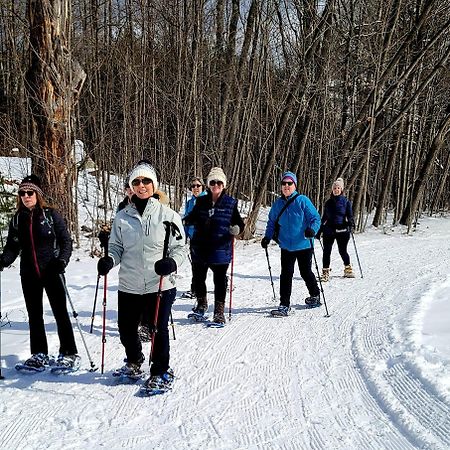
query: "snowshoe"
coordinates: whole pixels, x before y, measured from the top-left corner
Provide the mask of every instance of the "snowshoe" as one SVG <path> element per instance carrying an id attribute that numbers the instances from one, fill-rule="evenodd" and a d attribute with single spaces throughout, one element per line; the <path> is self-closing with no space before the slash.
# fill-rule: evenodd
<path id="1" fill-rule="evenodd" d="M 128 363 L 126 359 L 124 360 L 126 364 L 120 368 L 115 370 L 112 375 L 113 377 L 117 377 L 119 382 L 124 383 L 133 383 L 142 378 L 145 373 L 141 370 L 141 366 L 145 359 L 143 355 L 138 363 Z"/>
<path id="2" fill-rule="evenodd" d="M 75 355 L 60 355 L 50 369 L 51 373 L 57 375 L 61 374 L 65 374 L 77 371 L 80 367 L 81 359 L 79 355 L 73 354 Z"/>
<path id="3" fill-rule="evenodd" d="M 204 322 L 207 320 L 208 316 L 203 312 L 198 312 L 192 311 L 194 312 L 189 313 L 187 317 L 189 318 L 187 319 L 191 319 L 196 322 Z"/>
<path id="4" fill-rule="evenodd" d="M 284 317 L 288 316 L 291 310 L 292 309 L 288 306 L 286 306 L 280 305 L 277 309 L 273 310 L 271 310 L 270 314 L 275 317 Z"/>
<path id="5" fill-rule="evenodd" d="M 163 394 L 172 389 L 172 385 L 174 380 L 174 375 L 172 369 L 169 368 L 167 372 L 161 375 L 154 375 L 149 377 L 140 388 L 140 394 L 143 396 L 151 396 Z"/>
<path id="6" fill-rule="evenodd" d="M 213 320 L 214 321 L 207 321 L 205 322 L 205 326 L 209 328 L 223 328 L 225 325 L 225 323 L 221 322 L 217 322 Z"/>
<path id="7" fill-rule="evenodd" d="M 188 291 L 184 292 L 181 296 L 181 298 L 193 299 L 196 298 L 196 294 L 194 292 L 190 291 Z"/>
<path id="8" fill-rule="evenodd" d="M 34 354 L 23 363 L 18 363 L 15 365 L 15 369 L 21 372 L 26 373 L 32 373 L 41 372 L 45 371 L 46 367 L 53 363 L 54 359 L 49 357 L 47 354 L 41 353 Z"/>
<path id="9" fill-rule="evenodd" d="M 321 306 L 320 297 L 321 296 L 310 296 L 312 297 L 307 297 L 305 300 L 305 304 L 310 308 L 319 307 Z"/>

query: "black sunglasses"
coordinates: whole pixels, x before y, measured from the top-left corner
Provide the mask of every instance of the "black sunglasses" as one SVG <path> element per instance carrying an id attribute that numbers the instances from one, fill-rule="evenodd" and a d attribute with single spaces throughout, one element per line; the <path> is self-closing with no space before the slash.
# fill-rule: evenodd
<path id="1" fill-rule="evenodd" d="M 283 186 L 288 185 L 286 186 L 291 186 L 295 183 L 292 181 L 282 181 L 281 184 Z"/>
<path id="2" fill-rule="evenodd" d="M 219 180 L 212 180 L 209 182 L 209 186 L 215 186 L 217 184 L 219 186 L 223 185 L 223 182 Z"/>
<path id="3" fill-rule="evenodd" d="M 191 185 L 190 189 L 191 187 L 191 189 L 203 187 L 202 186 L 201 184 L 194 184 L 192 185 Z"/>
<path id="4" fill-rule="evenodd" d="M 133 185 L 131 186 L 139 186 L 141 183 L 146 186 L 154 182 L 149 178 L 145 178 L 139 179 L 137 178 L 133 180 L 131 184 Z"/>
<path id="5" fill-rule="evenodd" d="M 18 193 L 20 197 L 24 197 L 26 195 L 29 197 L 34 196 L 32 195 L 36 192 L 32 191 L 24 191 L 20 190 Z"/>

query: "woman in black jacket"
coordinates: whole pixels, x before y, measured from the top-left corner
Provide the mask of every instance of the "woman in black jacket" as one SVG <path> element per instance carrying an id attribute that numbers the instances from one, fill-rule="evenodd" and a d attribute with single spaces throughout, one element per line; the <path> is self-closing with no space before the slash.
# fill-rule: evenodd
<path id="1" fill-rule="evenodd" d="M 17 210 L 10 222 L 7 241 L 0 259 L 0 270 L 12 264 L 20 253 L 20 268 L 21 284 L 29 318 L 31 357 L 22 365 L 17 365 L 18 369 L 23 368 L 33 371 L 43 371 L 49 363 L 48 348 L 43 317 L 43 290 L 45 289 L 57 326 L 60 343 L 57 365 L 75 369 L 79 364 L 79 358 L 69 315 L 67 310 L 65 289 L 61 275 L 68 263 L 72 252 L 72 241 L 63 218 L 57 211 L 46 206 L 38 177 L 33 174 L 24 178 L 20 185 L 17 200 Z"/>
<path id="2" fill-rule="evenodd" d="M 347 251 L 347 247 L 350 237 L 351 230 L 354 226 L 354 220 L 351 202 L 343 195 L 344 187 L 344 183 L 342 178 L 338 178 L 332 185 L 332 191 L 330 197 L 326 202 L 324 206 L 324 211 L 321 222 L 321 227 L 317 236 L 319 238 L 323 233 L 323 266 L 321 280 L 325 282 L 329 280 L 331 252 L 335 239 L 337 243 L 339 252 L 344 264 L 344 277 L 351 278 L 355 276 L 350 263 L 350 258 Z"/>

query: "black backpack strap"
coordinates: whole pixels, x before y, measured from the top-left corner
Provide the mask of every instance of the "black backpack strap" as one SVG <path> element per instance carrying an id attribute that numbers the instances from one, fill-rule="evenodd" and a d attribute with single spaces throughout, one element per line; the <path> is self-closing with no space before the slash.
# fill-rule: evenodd
<path id="1" fill-rule="evenodd" d="M 274 233 L 272 238 L 278 243 L 279 228 L 279 222 L 280 218 L 289 205 L 301 194 L 298 193 L 289 199 L 280 211 L 274 223 Z"/>

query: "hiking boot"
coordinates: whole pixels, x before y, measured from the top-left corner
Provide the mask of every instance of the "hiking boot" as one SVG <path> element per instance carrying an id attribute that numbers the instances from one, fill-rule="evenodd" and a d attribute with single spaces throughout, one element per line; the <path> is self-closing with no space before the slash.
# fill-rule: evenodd
<path id="1" fill-rule="evenodd" d="M 31 357 L 24 362 L 24 365 L 31 368 L 38 370 L 44 370 L 45 366 L 49 365 L 49 358 L 47 354 L 42 353 L 39 353 L 31 355 Z"/>
<path id="2" fill-rule="evenodd" d="M 225 306 L 224 302 L 215 302 L 213 321 L 213 322 L 223 324 L 225 324 L 224 307 Z"/>
<path id="3" fill-rule="evenodd" d="M 323 268 L 322 271 L 322 275 L 320 276 L 320 280 L 323 282 L 327 282 L 329 281 L 330 273 L 330 269 L 328 268 Z"/>
<path id="4" fill-rule="evenodd" d="M 63 368 L 71 369 L 75 370 L 79 368 L 81 360 L 80 356 L 76 354 L 70 355 L 64 355 L 60 354 L 55 362 L 55 366 Z"/>
<path id="5" fill-rule="evenodd" d="M 194 313 L 202 315 L 206 312 L 208 308 L 207 297 L 205 296 L 201 297 L 197 297 L 197 303 L 195 307 L 192 310 Z"/>
<path id="6" fill-rule="evenodd" d="M 352 269 L 352 266 L 349 264 L 344 267 L 344 277 L 347 278 L 355 278 L 355 275 Z"/>
<path id="7" fill-rule="evenodd" d="M 319 295 L 317 296 L 312 296 L 308 297 L 305 299 L 305 303 L 306 305 L 311 307 L 316 306 L 321 306 L 320 297 Z"/>

